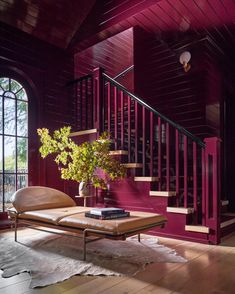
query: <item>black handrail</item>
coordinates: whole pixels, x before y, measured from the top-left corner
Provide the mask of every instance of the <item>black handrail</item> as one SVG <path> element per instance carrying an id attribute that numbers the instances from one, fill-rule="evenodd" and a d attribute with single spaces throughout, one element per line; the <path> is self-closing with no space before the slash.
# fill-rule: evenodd
<path id="1" fill-rule="evenodd" d="M 112 78 L 115 80 L 122 76 L 124 76 L 127 72 L 131 71 L 134 67 L 134 65 L 131 65 L 131 66 L 125 69 L 121 72 Z M 108 83 L 105 83 L 105 85 L 106 87 Z"/>
<path id="2" fill-rule="evenodd" d="M 185 135 L 190 138 L 194 141 L 199 145 L 204 148 L 206 146 L 205 145 L 201 140 L 201 139 L 195 136 L 188 131 L 186 129 L 179 125 L 174 122 L 156 110 L 140 98 L 134 94 L 130 92 L 123 86 L 112 78 L 107 75 L 108 74 L 103 73 L 103 77 L 105 78 L 111 83 L 123 91 L 125 94 L 129 96 L 135 100 L 140 104 L 159 117 L 171 125 Z"/>
<path id="3" fill-rule="evenodd" d="M 122 71 L 114 77 L 112 78 L 115 80 L 119 78 L 121 76 L 123 76 L 134 68 L 134 65 L 132 65 Z"/>
<path id="4" fill-rule="evenodd" d="M 80 78 L 67 82 L 65 86 L 69 86 L 76 83 L 84 80 L 90 78 L 92 78 L 92 75 L 91 74 L 87 74 L 89 75 L 81 76 Z M 132 70 L 134 67 L 134 65 L 132 65 L 128 67 L 119 73 L 114 77 L 113 78 L 114 80 L 119 78 L 119 77 L 124 75 L 128 72 Z"/>
<path id="5" fill-rule="evenodd" d="M 90 78 L 92 78 L 92 75 L 90 74 L 83 76 L 77 79 L 70 81 L 67 83 L 66 82 L 66 86 L 71 86 L 71 85 L 87 79 Z"/>

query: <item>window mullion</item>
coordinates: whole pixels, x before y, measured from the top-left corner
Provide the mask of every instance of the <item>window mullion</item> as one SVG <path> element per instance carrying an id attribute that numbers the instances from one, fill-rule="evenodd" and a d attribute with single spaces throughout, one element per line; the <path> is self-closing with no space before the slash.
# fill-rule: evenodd
<path id="1" fill-rule="evenodd" d="M 17 134 L 18 136 L 17 127 L 18 129 L 17 124 L 17 101 L 15 98 L 15 155 L 16 153 L 15 158 L 15 188 L 17 192 L 18 188 L 18 183 L 17 179 L 18 177 L 17 178 L 18 172 L 18 146 L 17 137 L 18 139 Z"/>
<path id="2" fill-rule="evenodd" d="M 28 185 L 28 100 L 27 94 L 24 88 L 16 81 L 10 78 L 4 77 L 6 78 L 0 78 L 0 86 L 3 90 L 3 93 L 0 97 L 2 100 L 2 114 L 0 118 L 2 122 L 2 143 L 0 147 L 2 150 L 2 173 L 1 171 L 2 179 L 2 204 L 1 208 L 4 212 L 7 207 L 9 199 L 14 191 L 20 188 Z M 27 131 L 20 132 L 24 128 L 27 122 Z M 15 130 L 10 126 L 14 122 Z M 22 164 L 22 174 L 21 172 L 21 162 Z M 6 190 L 6 185 L 10 185 Z M 21 90 L 21 94 L 17 95 Z M 14 99 L 14 103 L 10 101 Z M 21 155 L 21 149 L 22 151 L 22 158 Z M 17 181 L 19 176 L 19 182 Z M 25 102 L 27 105 L 24 105 Z"/>
<path id="3" fill-rule="evenodd" d="M 2 189 L 3 193 L 3 197 L 2 201 L 3 201 L 2 205 L 3 213 L 5 210 L 5 123 L 4 116 L 5 102 L 5 98 L 3 95 L 2 100 L 2 167 L 3 171 L 2 178 L 3 187 Z"/>

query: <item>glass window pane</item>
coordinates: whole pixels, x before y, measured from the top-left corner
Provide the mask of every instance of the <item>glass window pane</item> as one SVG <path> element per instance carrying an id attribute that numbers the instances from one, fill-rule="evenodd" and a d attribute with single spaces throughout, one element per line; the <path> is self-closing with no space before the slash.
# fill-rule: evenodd
<path id="1" fill-rule="evenodd" d="M 22 87 L 18 82 L 12 79 L 11 80 L 11 91 L 15 93 L 21 89 Z"/>
<path id="2" fill-rule="evenodd" d="M 3 172 L 3 147 L 2 142 L 3 144 L 2 140 L 2 136 L 0 134 L 0 172 Z"/>
<path id="3" fill-rule="evenodd" d="M 17 93 L 16 94 L 17 99 L 23 100 L 27 101 L 27 99 L 28 101 L 26 92 L 23 88 Z"/>
<path id="4" fill-rule="evenodd" d="M 7 134 L 11 135 L 15 135 L 15 114 L 15 105 L 16 101 L 12 99 L 5 98 L 4 101 L 4 133 Z"/>
<path id="5" fill-rule="evenodd" d="M 20 136 L 27 136 L 28 132 L 28 123 L 27 119 L 28 107 L 28 103 L 26 102 L 21 101 L 17 101 L 17 134 Z"/>
<path id="6" fill-rule="evenodd" d="M 4 178 L 4 196 L 5 206 L 8 207 L 10 206 L 11 202 L 11 198 L 14 192 L 16 191 L 15 186 L 16 186 L 15 179 L 15 175 L 6 175 L 5 173 Z"/>
<path id="7" fill-rule="evenodd" d="M 23 188 L 28 186 L 28 175 L 24 174 L 20 175 L 18 175 L 17 178 L 17 189 Z"/>
<path id="8" fill-rule="evenodd" d="M 0 82 L 1 86 L 3 89 L 3 90 L 8 91 L 9 89 L 9 78 L 0 78 Z"/>
<path id="9" fill-rule="evenodd" d="M 27 173 L 28 171 L 28 157 L 27 159 L 28 151 L 28 139 L 24 138 L 18 138 L 17 141 L 17 172 L 22 173 Z"/>
<path id="10" fill-rule="evenodd" d="M 3 99 L 0 95 L 0 133 L 4 132 L 3 131 L 3 127 L 2 114 L 2 105 Z"/>
<path id="11" fill-rule="evenodd" d="M 6 210 L 7 208 L 12 206 L 10 200 L 17 187 L 17 189 L 28 186 L 28 139 L 23 137 L 28 137 L 28 100 L 26 92 L 20 83 L 10 78 L 0 78 L 0 211 Z"/>
<path id="12" fill-rule="evenodd" d="M 3 176 L 4 175 L 0 174 L 0 212 L 4 211 L 3 210 Z"/>
<path id="13" fill-rule="evenodd" d="M 12 137 L 5 136 L 4 139 L 4 168 L 6 172 L 15 172 L 15 160 L 16 150 L 15 143 L 15 139 L 16 138 Z"/>
<path id="14" fill-rule="evenodd" d="M 15 99 L 15 97 L 14 93 L 7 91 L 9 92 L 5 92 L 4 95 L 4 97 L 12 98 Z"/>

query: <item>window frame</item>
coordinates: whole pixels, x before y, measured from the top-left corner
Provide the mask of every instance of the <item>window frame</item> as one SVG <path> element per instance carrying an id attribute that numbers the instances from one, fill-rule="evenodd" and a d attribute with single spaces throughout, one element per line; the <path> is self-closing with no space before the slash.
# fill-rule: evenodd
<path id="1" fill-rule="evenodd" d="M 25 186 L 28 186 L 29 176 L 29 100 L 29 96 L 23 84 L 15 78 L 9 77 L 6 75 L 1 75 L 0 79 L 8 79 L 8 90 L 6 90 L 2 87 L 2 83 L 0 83 L 0 86 L 4 93 L 0 93 L 1 105 L 0 104 L 2 114 L 0 118 L 2 123 L 2 131 L 0 128 L 0 135 L 2 138 L 2 159 L 1 157 L 2 163 L 2 170 L 0 170 L 0 176 L 2 176 L 2 183 L 1 187 L 2 191 L 2 199 L 1 203 L 0 212 L 6 212 L 6 200 L 5 183 L 5 179 L 6 175 L 14 175 L 15 187 L 14 185 L 15 192 L 18 188 L 18 178 L 20 175 L 24 175 L 26 180 Z M 5 112 L 4 114 L 5 106 L 5 102 L 6 98 L 15 101 L 14 118 L 15 122 L 14 123 L 14 134 L 7 134 L 5 131 Z M 15 165 L 13 172 L 5 170 L 5 142 L 6 138 L 13 138 L 15 144 L 14 167 Z M 17 106 L 19 102 L 26 103 L 26 120 L 27 130 L 25 135 L 18 135 L 18 110 Z M 26 169 L 23 173 L 18 170 L 18 139 L 26 139 Z M 12 92 L 11 86 L 12 81 L 14 81 L 21 86 L 16 92 Z M 22 89 L 25 93 L 27 99 L 21 99 L 16 96 Z M 13 94 L 14 98 L 6 95 L 7 92 Z"/>

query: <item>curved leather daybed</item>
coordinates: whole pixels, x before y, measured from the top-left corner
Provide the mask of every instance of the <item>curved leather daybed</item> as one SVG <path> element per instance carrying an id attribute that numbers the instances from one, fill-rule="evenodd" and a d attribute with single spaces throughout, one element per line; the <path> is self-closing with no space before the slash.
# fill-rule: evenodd
<path id="1" fill-rule="evenodd" d="M 166 222 L 166 218 L 160 214 L 132 211 L 130 213 L 130 217 L 108 220 L 99 220 L 86 217 L 85 214 L 91 208 L 77 206 L 73 199 L 66 194 L 57 190 L 47 187 L 33 186 L 20 189 L 13 196 L 13 208 L 9 210 L 9 215 L 15 222 L 15 241 L 17 241 L 17 230 L 18 224 L 26 224 L 35 229 L 46 231 L 48 230 L 38 228 L 39 226 L 57 229 L 78 234 L 82 232 L 82 235 L 84 247 L 84 261 L 86 258 L 86 244 L 102 238 L 106 238 L 124 240 L 130 236 L 137 235 L 140 241 L 140 233 L 154 227 L 159 226 L 163 227 Z M 89 239 L 88 236 L 96 236 L 97 238 Z M 48 231 L 54 233 L 56 232 L 50 231 Z"/>

